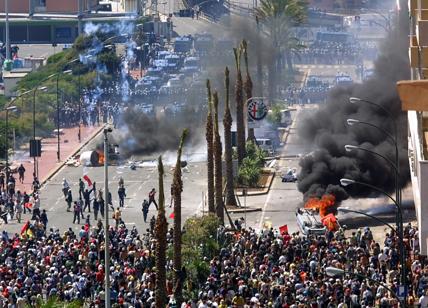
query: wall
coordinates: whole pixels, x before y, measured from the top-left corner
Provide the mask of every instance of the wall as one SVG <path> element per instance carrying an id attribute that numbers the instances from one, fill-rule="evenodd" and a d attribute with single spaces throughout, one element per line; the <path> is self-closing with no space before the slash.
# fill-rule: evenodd
<path id="1" fill-rule="evenodd" d="M 8 3 L 8 8 L 10 13 L 24 13 L 28 14 L 29 4 L 29 0 L 9 0 Z M 0 12 L 5 12 L 5 0 L 0 0 Z"/>
<path id="2" fill-rule="evenodd" d="M 78 11 L 78 0 L 46 0 L 46 12 L 50 12 L 77 13 Z"/>

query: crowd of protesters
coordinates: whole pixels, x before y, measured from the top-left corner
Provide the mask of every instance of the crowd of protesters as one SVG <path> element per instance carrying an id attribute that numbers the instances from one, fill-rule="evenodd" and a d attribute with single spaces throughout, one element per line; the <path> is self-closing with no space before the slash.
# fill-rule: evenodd
<path id="1" fill-rule="evenodd" d="M 182 307 L 397 307 L 398 301 L 393 292 L 398 293 L 399 279 L 399 242 L 395 233 L 387 233 L 381 243 L 375 242 L 370 228 L 359 229 L 346 236 L 343 229 L 320 236 L 304 236 L 298 233 L 279 232 L 272 229 L 257 231 L 250 228 L 233 232 L 220 227 L 217 233 L 217 239 L 220 245 L 220 253 L 211 260 L 203 260 L 209 263 L 210 272 L 196 299 L 186 298 Z M 64 301 L 83 300 L 90 307 L 104 307 L 104 227 L 101 220 L 85 223 L 77 234 L 71 229 L 61 234 L 59 230 L 49 229 L 41 220 L 37 219 L 26 225 L 20 234 L 10 235 L 3 231 L 0 246 L 0 307 L 22 307 L 55 296 Z M 109 230 L 111 250 L 111 291 L 112 303 L 121 307 L 154 307 L 155 278 L 154 265 L 154 229 L 155 221 L 153 215 L 149 228 L 141 236 L 136 228 L 128 229 L 120 219 Z M 419 255 L 418 228 L 409 224 L 404 229 L 408 293 L 408 302 L 410 306 L 420 301 L 426 308 L 428 281 L 428 267 L 425 259 Z M 330 277 L 326 272 L 327 266 L 345 270 L 344 276 Z M 172 281 L 167 280 L 167 290 L 170 295 L 167 307 L 177 307 L 172 294 Z M 167 235 L 168 243 L 172 246 L 172 230 Z M 150 195 L 150 204 L 154 201 L 154 191 Z M 166 268 L 171 271 L 171 261 Z"/>

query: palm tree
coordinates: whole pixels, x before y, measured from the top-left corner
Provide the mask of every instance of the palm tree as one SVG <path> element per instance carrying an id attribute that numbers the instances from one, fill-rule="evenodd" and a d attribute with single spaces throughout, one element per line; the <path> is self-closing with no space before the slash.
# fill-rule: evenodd
<path id="1" fill-rule="evenodd" d="M 257 53 L 257 93 L 261 98 L 263 95 L 263 73 L 261 52 L 260 49 Z M 256 16 L 257 33 L 259 42 L 261 41 L 260 32 L 260 25 L 258 16 Z"/>
<path id="2" fill-rule="evenodd" d="M 218 93 L 214 92 L 213 96 L 214 112 L 214 155 L 215 171 L 214 169 L 215 175 L 215 200 L 217 217 L 219 218 L 222 224 L 224 224 L 224 217 L 223 194 L 222 196 L 223 191 L 223 187 L 222 182 L 223 182 L 222 171 L 222 147 L 221 140 L 219 132 L 218 117 L 218 104 L 219 102 L 218 97 Z"/>
<path id="3" fill-rule="evenodd" d="M 210 82 L 208 79 L 206 84 L 208 96 L 208 110 L 206 122 L 206 130 L 207 152 L 207 164 L 208 186 L 208 209 L 209 213 L 215 213 L 214 192 L 214 166 L 213 143 L 213 125 L 212 112 L 211 95 L 211 91 Z"/>
<path id="4" fill-rule="evenodd" d="M 155 303 L 156 307 L 165 307 L 166 303 L 167 296 L 166 285 L 166 261 L 167 239 L 167 221 L 165 216 L 165 212 L 164 189 L 163 184 L 164 170 L 161 155 L 158 160 L 159 191 L 159 203 L 158 208 L 159 208 L 155 226 L 156 246 L 155 256 L 156 272 L 156 282 Z"/>
<path id="5" fill-rule="evenodd" d="M 184 129 L 182 133 L 179 146 L 177 153 L 177 159 L 175 167 L 172 186 L 172 190 L 174 206 L 174 229 L 173 233 L 174 255 L 173 263 L 174 273 L 175 286 L 174 291 L 174 297 L 177 303 L 177 306 L 180 307 L 183 299 L 182 293 L 183 283 L 182 275 L 181 271 L 182 267 L 182 256 L 181 251 L 182 243 L 181 220 L 181 195 L 183 188 L 182 176 L 181 167 L 181 158 L 183 146 L 188 133 L 188 129 Z"/>
<path id="6" fill-rule="evenodd" d="M 244 111 L 243 84 L 241 71 L 240 66 L 240 62 L 242 50 L 238 47 L 233 49 L 235 58 L 235 62 L 237 74 L 237 77 L 235 87 L 236 114 L 237 138 L 237 142 L 238 164 L 240 165 L 245 156 L 245 130 L 244 115 Z"/>
<path id="7" fill-rule="evenodd" d="M 274 54 L 273 56 L 274 60 L 269 70 L 269 95 L 272 100 L 276 94 L 276 83 L 277 73 L 280 72 L 284 64 L 284 54 L 287 63 L 288 69 L 292 71 L 291 54 L 299 50 L 302 46 L 294 35 L 292 28 L 301 25 L 306 17 L 306 0 L 260 0 L 260 5 L 255 10 L 255 14 L 258 19 L 264 26 L 264 33 L 270 37 Z"/>
<path id="8" fill-rule="evenodd" d="M 227 66 L 225 69 L 225 82 L 226 94 L 225 109 L 223 118 L 224 134 L 225 152 L 226 176 L 226 200 L 225 204 L 229 206 L 235 206 L 237 205 L 234 192 L 233 163 L 232 156 L 231 127 L 232 127 L 232 118 L 230 110 L 229 97 L 230 87 L 229 70 Z"/>
<path id="9" fill-rule="evenodd" d="M 244 88 L 246 96 L 246 101 L 253 97 L 252 93 L 253 89 L 253 85 L 251 77 L 249 72 L 248 55 L 248 48 L 247 41 L 243 39 L 242 43 L 242 47 L 244 58 L 246 69 L 246 77 L 244 83 Z M 248 134 L 248 140 L 255 140 L 254 129 L 249 127 L 248 123 L 247 122 L 248 128 L 247 126 L 248 131 L 247 136 Z M 246 107 L 247 106 L 244 106 L 244 111 Z"/>

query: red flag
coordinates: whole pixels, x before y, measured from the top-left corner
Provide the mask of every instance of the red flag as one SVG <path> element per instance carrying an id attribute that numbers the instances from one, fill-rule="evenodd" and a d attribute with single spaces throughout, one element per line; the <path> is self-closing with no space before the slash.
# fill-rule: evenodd
<path id="1" fill-rule="evenodd" d="M 84 175 L 83 178 L 88 184 L 89 188 L 90 187 L 92 186 L 92 182 L 90 178 L 86 175 Z"/>
<path id="2" fill-rule="evenodd" d="M 280 234 L 283 234 L 288 233 L 288 225 L 284 225 L 279 227 Z"/>
<path id="3" fill-rule="evenodd" d="M 174 212 L 172 212 L 169 216 L 170 219 L 174 219 L 175 217 Z"/>
<path id="4" fill-rule="evenodd" d="M 13 246 L 13 248 L 15 248 L 19 247 L 20 243 L 19 237 L 18 239 L 17 237 L 14 241 Z"/>
<path id="5" fill-rule="evenodd" d="M 84 230 L 87 232 L 88 232 L 90 228 L 89 224 L 85 224 L 84 226 Z"/>
<path id="6" fill-rule="evenodd" d="M 32 207 L 32 203 L 27 202 L 27 203 L 24 204 L 24 207 L 28 209 L 31 209 Z"/>
<path id="7" fill-rule="evenodd" d="M 28 220 L 24 225 L 21 230 L 21 233 L 19 234 L 24 235 L 28 229 L 30 225 L 30 223 Z"/>

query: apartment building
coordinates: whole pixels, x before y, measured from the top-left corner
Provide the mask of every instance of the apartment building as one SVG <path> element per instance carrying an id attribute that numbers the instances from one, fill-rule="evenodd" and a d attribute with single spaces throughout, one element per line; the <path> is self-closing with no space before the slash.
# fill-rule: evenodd
<path id="1" fill-rule="evenodd" d="M 397 87 L 402 103 L 402 109 L 407 111 L 408 119 L 408 154 L 411 173 L 411 178 L 413 194 L 419 230 L 419 241 L 421 254 L 428 255 L 428 224 L 425 220 L 428 216 L 428 109 L 428 5 L 428 0 L 408 0 L 410 20 L 409 55 L 411 76 L 411 80 L 397 82 Z"/>

